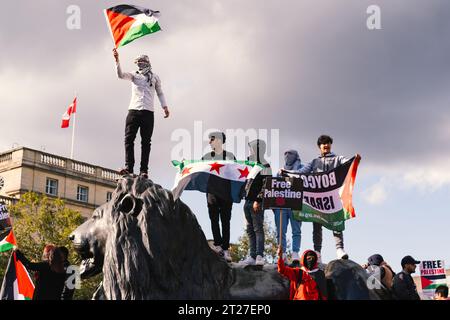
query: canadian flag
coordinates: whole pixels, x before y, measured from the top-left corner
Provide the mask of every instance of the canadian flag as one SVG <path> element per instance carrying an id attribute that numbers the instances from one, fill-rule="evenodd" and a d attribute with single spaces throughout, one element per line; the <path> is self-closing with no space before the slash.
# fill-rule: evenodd
<path id="1" fill-rule="evenodd" d="M 72 114 L 76 113 L 77 97 L 75 97 L 72 103 L 73 104 L 70 104 L 67 110 L 63 115 L 62 117 L 62 121 L 61 128 L 68 128 L 69 126 L 70 118 Z"/>

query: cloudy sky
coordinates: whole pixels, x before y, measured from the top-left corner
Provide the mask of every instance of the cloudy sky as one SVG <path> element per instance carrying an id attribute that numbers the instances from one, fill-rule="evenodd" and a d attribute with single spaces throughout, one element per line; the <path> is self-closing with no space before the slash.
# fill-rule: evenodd
<path id="1" fill-rule="evenodd" d="M 372 253 L 381 253 L 398 272 L 400 259 L 408 253 L 419 259 L 445 259 L 450 265 L 450 251 L 446 249 L 450 219 L 448 204 L 450 197 L 450 62 L 450 3 L 446 0 L 308 1 L 205 0 L 141 1 L 134 0 L 134 4 L 161 11 L 160 23 L 164 31 L 137 40 L 119 50 L 124 70 L 134 70 L 133 57 L 143 53 L 151 57 L 154 71 L 159 74 L 172 115 L 166 120 L 157 104 L 150 166 L 153 181 L 171 189 L 175 172 L 169 163 L 179 143 L 175 138 L 181 129 L 188 133 L 188 151 L 195 157 L 194 142 L 207 149 L 206 132 L 210 129 L 232 130 L 243 129 L 265 130 L 280 135 L 273 142 L 269 156 L 276 170 L 281 159 L 281 152 L 289 147 L 299 150 L 303 161 L 308 162 L 317 155 L 316 138 L 326 132 L 334 137 L 333 151 L 350 157 L 357 152 L 363 156 L 353 197 L 357 218 L 347 222 L 345 234 L 346 249 L 354 260 L 362 263 Z M 115 169 L 124 165 L 123 134 L 131 85 L 116 78 L 111 50 L 113 46 L 102 9 L 122 3 L 113 1 L 30 1 L 20 0 L 3 4 L 4 12 L 15 12 L 1 17 L 0 101 L 3 133 L 0 138 L 0 149 L 5 151 L 15 144 L 66 156 L 70 153 L 71 130 L 59 129 L 61 116 L 77 91 L 79 99 L 75 151 L 75 159 Z M 182 198 L 195 212 L 208 238 L 211 236 L 204 195 L 187 191 Z M 368 5 L 377 4 L 381 10 L 381 30 L 369 30 L 366 25 Z M 243 232 L 242 204 L 234 205 L 232 223 L 232 241 L 236 241 Z M 81 9 L 81 29 L 67 29 L 67 8 L 75 3 Z M 335 257 L 332 233 L 324 229 L 324 261 Z M 303 223 L 302 250 L 312 247 L 311 223 Z M 201 121 L 201 134 L 194 134 L 195 121 Z M 273 223 L 273 214 L 266 211 L 266 219 Z M 244 152 L 232 150 L 242 159 Z"/>

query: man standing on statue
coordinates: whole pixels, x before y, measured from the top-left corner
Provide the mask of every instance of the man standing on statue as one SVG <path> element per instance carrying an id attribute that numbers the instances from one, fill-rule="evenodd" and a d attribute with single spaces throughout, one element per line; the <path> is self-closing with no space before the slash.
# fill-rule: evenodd
<path id="1" fill-rule="evenodd" d="M 120 169 L 120 174 L 124 175 L 133 174 L 135 161 L 134 154 L 134 143 L 138 130 L 140 130 L 141 140 L 141 152 L 140 175 L 148 179 L 148 166 L 151 147 L 151 138 L 153 133 L 154 121 L 154 97 L 156 92 L 165 114 L 164 118 L 169 118 L 169 111 L 161 86 L 161 81 L 159 77 L 153 73 L 148 55 L 140 55 L 133 61 L 137 64 L 138 70 L 134 73 L 122 72 L 120 64 L 118 51 L 113 49 L 118 78 L 131 81 L 132 85 L 132 94 L 125 126 L 125 168 Z"/>

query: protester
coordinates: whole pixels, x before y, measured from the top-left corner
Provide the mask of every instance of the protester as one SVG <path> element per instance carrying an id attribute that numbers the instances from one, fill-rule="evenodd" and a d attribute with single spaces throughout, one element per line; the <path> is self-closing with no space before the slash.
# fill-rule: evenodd
<path id="1" fill-rule="evenodd" d="M 317 252 L 310 250 L 306 250 L 301 257 L 301 268 L 297 267 L 290 267 L 285 265 L 283 257 L 283 251 L 280 245 L 278 252 L 278 272 L 290 280 L 290 300 L 327 300 L 327 285 L 324 271 L 318 268 L 318 261 Z"/>
<path id="2" fill-rule="evenodd" d="M 60 300 L 66 278 L 66 274 L 64 268 L 64 264 L 62 252 L 59 248 L 55 248 L 49 252 L 47 261 L 36 263 L 31 262 L 25 257 L 21 251 L 17 249 L 15 250 L 17 259 L 22 262 L 27 269 L 38 272 L 38 276 L 35 285 L 33 300 Z"/>
<path id="3" fill-rule="evenodd" d="M 367 265 L 363 266 L 368 272 L 371 275 L 379 274 L 380 279 L 383 286 L 389 290 L 392 290 L 393 280 L 395 273 L 389 265 L 384 261 L 383 257 L 379 254 L 374 254 L 368 258 L 368 261 Z"/>
<path id="4" fill-rule="evenodd" d="M 59 247 L 59 248 L 63 257 L 63 259 L 64 269 L 66 273 L 66 279 L 62 293 L 61 298 L 61 300 L 72 300 L 75 291 L 75 287 L 73 281 L 68 277 L 72 274 L 68 275 L 68 268 L 70 265 L 70 263 L 68 259 L 69 255 L 69 250 L 65 247 L 63 246 Z"/>
<path id="5" fill-rule="evenodd" d="M 301 221 L 294 218 L 293 213 L 291 209 L 286 208 L 281 210 L 279 209 L 273 209 L 274 217 L 277 233 L 277 239 L 279 243 L 281 236 L 281 243 L 277 244 L 282 246 L 283 254 L 283 258 L 286 262 L 286 237 L 287 229 L 290 222 L 292 234 L 292 266 L 299 266 L 299 259 L 300 261 L 299 253 L 301 241 Z M 298 171 L 303 167 L 299 154 L 296 150 L 287 150 L 284 154 L 285 163 L 282 169 Z M 280 231 L 280 214 L 282 211 L 282 225 Z M 280 171 L 277 176 L 281 176 L 281 169 Z"/>
<path id="6" fill-rule="evenodd" d="M 445 285 L 439 285 L 436 289 L 435 291 L 434 300 L 449 300 L 448 297 L 448 287 Z"/>
<path id="7" fill-rule="evenodd" d="M 394 277 L 392 287 L 395 298 L 399 300 L 420 300 L 420 297 L 417 292 L 416 286 L 412 277 L 411 274 L 415 272 L 416 268 L 416 264 L 420 264 L 420 261 L 416 261 L 413 257 L 409 256 L 405 256 L 401 261 L 401 265 L 403 270 Z"/>
<path id="8" fill-rule="evenodd" d="M 139 55 L 135 60 L 139 70 L 134 73 L 122 72 L 120 64 L 118 51 L 113 48 L 114 57 L 116 62 L 117 74 L 120 79 L 128 80 L 132 82 L 132 95 L 126 120 L 125 133 L 125 168 L 120 170 L 120 175 L 133 174 L 135 160 L 134 155 L 134 143 L 138 130 L 140 130 L 141 140 L 141 152 L 140 175 L 146 178 L 148 177 L 148 165 L 151 146 L 151 141 L 154 125 L 154 96 L 156 92 L 165 114 L 165 118 L 169 118 L 169 110 L 161 86 L 161 81 L 159 77 L 153 73 L 149 58 L 147 55 Z"/>
<path id="9" fill-rule="evenodd" d="M 42 260 L 44 261 L 48 261 L 49 260 L 49 256 L 52 251 L 56 248 L 56 246 L 52 244 L 47 244 L 44 248 L 42 256 Z"/>
<path id="10" fill-rule="evenodd" d="M 281 173 L 284 175 L 293 174 L 302 174 L 311 173 L 326 172 L 333 169 L 349 160 L 343 156 L 338 156 L 331 151 L 333 140 L 329 135 L 321 135 L 317 141 L 317 145 L 320 151 L 320 156 L 316 158 L 299 170 L 287 170 L 281 169 Z M 313 237 L 314 249 L 318 255 L 320 263 L 321 260 L 322 238 L 322 225 L 319 223 L 313 222 Z M 333 231 L 336 245 L 337 255 L 338 259 L 348 259 L 348 255 L 344 249 L 344 240 L 342 231 Z M 361 158 L 359 154 L 355 154 L 359 161 Z"/>
<path id="11" fill-rule="evenodd" d="M 265 240 L 264 229 L 264 211 L 261 206 L 262 198 L 262 192 L 264 188 L 264 182 L 267 177 L 271 177 L 272 173 L 270 165 L 264 157 L 266 150 L 266 145 L 264 141 L 259 139 L 249 142 L 249 144 L 251 154 L 247 159 L 263 166 L 263 168 L 254 179 L 249 179 L 246 184 L 245 189 L 245 199 L 244 210 L 246 222 L 246 229 L 249 239 L 250 255 L 246 260 L 242 261 L 242 264 L 251 265 L 265 265 L 264 250 L 264 244 Z"/>
<path id="12" fill-rule="evenodd" d="M 227 262 L 231 262 L 232 260 L 229 250 L 230 234 L 230 223 L 232 211 L 232 201 L 226 200 L 215 194 L 207 193 L 207 202 L 209 215 L 214 241 L 214 249 L 219 255 L 223 255 Z M 222 132 L 213 132 L 209 134 L 209 141 L 212 151 L 206 154 L 202 158 L 202 160 L 236 160 L 234 154 L 223 149 L 223 145 L 226 140 L 226 135 Z M 220 231 L 219 218 L 222 226 L 222 235 Z"/>

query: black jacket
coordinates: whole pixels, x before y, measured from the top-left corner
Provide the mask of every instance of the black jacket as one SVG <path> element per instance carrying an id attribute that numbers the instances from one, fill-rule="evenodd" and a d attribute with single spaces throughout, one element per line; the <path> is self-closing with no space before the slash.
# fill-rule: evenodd
<path id="1" fill-rule="evenodd" d="M 420 296 L 418 295 L 414 281 L 410 274 L 402 271 L 396 275 L 393 280 L 393 284 L 392 289 L 394 295 L 396 299 L 401 300 L 420 300 Z"/>
<path id="2" fill-rule="evenodd" d="M 262 202 L 262 194 L 264 187 L 266 177 L 272 177 L 271 169 L 270 164 L 266 163 L 262 171 L 258 173 L 254 179 L 248 179 L 245 186 L 245 200 L 255 201 Z"/>
<path id="3" fill-rule="evenodd" d="M 66 272 L 59 273 L 52 271 L 48 262 L 42 262 L 36 263 L 30 262 L 18 249 L 16 252 L 16 256 L 28 270 L 31 270 L 37 272 L 38 277 L 35 284 L 35 288 L 33 298 L 33 300 L 61 300 L 61 296 L 64 286 L 66 278 Z"/>

